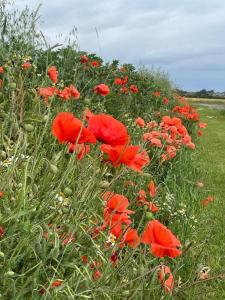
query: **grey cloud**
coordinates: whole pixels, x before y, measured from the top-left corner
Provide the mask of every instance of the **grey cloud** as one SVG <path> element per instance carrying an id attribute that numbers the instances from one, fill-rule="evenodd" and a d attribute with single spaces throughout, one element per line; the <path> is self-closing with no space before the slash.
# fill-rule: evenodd
<path id="1" fill-rule="evenodd" d="M 220 0 L 157 0 L 122 0 L 82 0 L 57 0 L 53 1 L 43 0 L 43 5 L 40 12 L 44 21 L 41 27 L 52 42 L 57 42 L 56 34 L 61 33 L 65 36 L 73 27 L 77 27 L 78 43 L 81 49 L 102 55 L 107 61 L 117 57 L 122 62 L 130 62 L 136 65 L 159 66 L 171 74 L 171 78 L 183 88 L 212 88 L 225 90 L 223 79 L 225 75 L 225 37 L 224 33 L 225 25 L 225 2 Z M 15 5 L 20 9 L 27 4 L 33 8 L 41 2 L 37 0 L 16 0 Z M 97 28 L 99 35 L 99 40 L 94 29 Z"/>

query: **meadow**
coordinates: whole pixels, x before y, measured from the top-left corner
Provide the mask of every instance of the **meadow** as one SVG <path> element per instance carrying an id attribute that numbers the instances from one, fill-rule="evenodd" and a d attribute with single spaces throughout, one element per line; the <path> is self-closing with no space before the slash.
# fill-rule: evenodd
<path id="1" fill-rule="evenodd" d="M 222 229 L 224 220 L 222 211 L 224 190 L 223 126 L 225 122 L 224 115 L 220 112 L 204 108 L 193 107 L 186 99 L 175 93 L 172 85 L 163 73 L 157 74 L 144 69 L 136 70 L 132 64 L 120 64 L 117 60 L 105 62 L 95 54 L 80 51 L 71 36 L 68 44 L 50 46 L 41 32 L 37 30 L 38 11 L 9 12 L 3 2 L 0 6 L 1 37 L 0 50 L 0 94 L 1 150 L 0 170 L 1 176 L 0 193 L 0 294 L 2 299 L 224 299 L 224 251 L 221 244 L 224 239 Z"/>

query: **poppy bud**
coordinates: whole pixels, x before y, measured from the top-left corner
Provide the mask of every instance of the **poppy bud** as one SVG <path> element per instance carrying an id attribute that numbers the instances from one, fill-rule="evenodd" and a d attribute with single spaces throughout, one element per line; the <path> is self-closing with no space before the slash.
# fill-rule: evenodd
<path id="1" fill-rule="evenodd" d="M 54 174 L 55 174 L 59 171 L 58 170 L 57 166 L 56 166 L 52 164 L 50 164 L 50 171 Z"/>
<path id="2" fill-rule="evenodd" d="M 12 89 L 16 89 L 17 86 L 15 82 L 11 82 L 9 85 L 10 88 Z"/>
<path id="3" fill-rule="evenodd" d="M 104 189 L 107 189 L 110 185 L 111 184 L 107 181 L 101 181 L 100 183 L 100 187 Z"/>
<path id="4" fill-rule="evenodd" d="M 153 216 L 154 215 L 150 212 L 146 212 L 146 214 L 145 215 L 148 220 L 150 220 L 154 219 Z"/>
<path id="5" fill-rule="evenodd" d="M 1 153 L 1 157 L 3 160 L 6 159 L 7 155 L 5 151 L 2 150 Z"/>
<path id="6" fill-rule="evenodd" d="M 13 277 L 15 274 L 13 271 L 9 270 L 9 271 L 5 273 L 5 276 L 9 277 Z"/>
<path id="7" fill-rule="evenodd" d="M 38 186 L 35 184 L 32 185 L 32 190 L 34 194 L 38 193 Z"/>
<path id="8" fill-rule="evenodd" d="M 91 103 L 91 99 L 89 98 L 85 98 L 84 101 L 85 104 L 90 104 Z"/>
<path id="9" fill-rule="evenodd" d="M 32 132 L 34 130 L 34 126 L 31 124 L 25 124 L 24 127 L 25 131 L 30 132 Z"/>
<path id="10" fill-rule="evenodd" d="M 44 115 L 46 116 L 43 116 L 42 121 L 45 122 L 48 120 L 48 115 Z"/>
<path id="11" fill-rule="evenodd" d="M 62 192 L 66 195 L 64 196 L 68 196 L 67 197 L 72 195 L 73 193 L 72 189 L 69 187 L 65 187 L 64 191 Z"/>
<path id="12" fill-rule="evenodd" d="M 0 258 L 4 258 L 5 256 L 6 255 L 2 252 L 0 252 Z"/>
<path id="13" fill-rule="evenodd" d="M 124 290 L 122 293 L 122 294 L 124 297 L 128 297 L 130 295 L 130 291 L 128 290 Z"/>

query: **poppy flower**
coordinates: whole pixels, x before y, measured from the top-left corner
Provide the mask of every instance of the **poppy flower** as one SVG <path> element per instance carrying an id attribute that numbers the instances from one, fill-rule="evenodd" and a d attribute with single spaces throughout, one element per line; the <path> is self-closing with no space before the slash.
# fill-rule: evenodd
<path id="1" fill-rule="evenodd" d="M 150 196 L 152 197 L 150 198 L 154 198 L 156 191 L 156 189 L 155 184 L 153 180 L 151 180 L 148 186 Z"/>
<path id="2" fill-rule="evenodd" d="M 1 199 L 4 195 L 4 192 L 2 191 L 0 191 L 0 197 Z"/>
<path id="3" fill-rule="evenodd" d="M 141 118 L 139 117 L 135 119 L 135 124 L 139 126 L 140 127 L 144 127 L 145 125 L 145 121 Z"/>
<path id="4" fill-rule="evenodd" d="M 122 85 L 126 85 L 128 81 L 129 77 L 126 75 L 127 76 L 123 76 L 125 77 L 121 79 L 122 83 Z"/>
<path id="5" fill-rule="evenodd" d="M 206 199 L 202 201 L 202 205 L 205 206 L 206 206 L 210 203 L 214 201 L 214 197 L 211 195 L 209 195 Z"/>
<path id="6" fill-rule="evenodd" d="M 200 122 L 198 125 L 200 129 L 201 127 L 202 129 L 206 128 L 207 124 L 207 123 Z"/>
<path id="7" fill-rule="evenodd" d="M 126 72 L 126 69 L 123 67 L 119 68 L 118 70 L 122 72 Z"/>
<path id="8" fill-rule="evenodd" d="M 181 250 L 178 249 L 181 245 L 180 241 L 177 239 L 169 229 L 158 221 L 156 220 L 151 220 L 147 225 L 143 232 L 142 237 L 142 243 L 151 245 L 151 252 L 154 256 L 159 257 L 163 257 L 167 256 L 171 258 L 174 258 L 182 254 Z"/>
<path id="9" fill-rule="evenodd" d="M 122 244 L 124 243 L 128 244 L 131 248 L 137 248 L 140 243 L 140 236 L 139 238 L 137 230 L 132 228 L 128 228 L 122 240 Z"/>
<path id="10" fill-rule="evenodd" d="M 127 87 L 122 87 L 120 90 L 121 92 L 125 94 L 129 92 L 128 91 Z"/>
<path id="11" fill-rule="evenodd" d="M 120 78 L 115 78 L 114 83 L 116 85 L 122 85 L 122 79 Z"/>
<path id="12" fill-rule="evenodd" d="M 3 74 L 4 72 L 4 68 L 0 66 L 0 74 Z"/>
<path id="13" fill-rule="evenodd" d="M 169 99 L 165 97 L 163 99 L 163 103 L 164 105 L 168 105 L 169 103 Z"/>
<path id="14" fill-rule="evenodd" d="M 81 257 L 81 259 L 84 265 L 88 264 L 88 256 L 84 255 Z"/>
<path id="15" fill-rule="evenodd" d="M 50 68 L 49 66 L 47 73 L 49 77 L 53 83 L 57 83 L 58 79 L 58 72 L 55 66 L 51 66 Z"/>
<path id="16" fill-rule="evenodd" d="M 125 126 L 120 122 L 114 118 L 110 115 L 104 114 L 97 114 L 99 115 L 94 115 L 90 117 L 88 125 L 88 129 L 94 134 L 97 140 L 109 145 L 114 146 L 127 144 L 128 143 L 130 138 L 127 132 L 127 130 Z"/>
<path id="17" fill-rule="evenodd" d="M 52 282 L 54 283 L 51 284 L 51 288 L 54 288 L 60 286 L 63 282 L 63 280 L 59 279 L 56 280 Z"/>
<path id="18" fill-rule="evenodd" d="M 150 129 L 152 129 L 156 127 L 158 126 L 156 125 L 158 125 L 156 121 L 151 121 L 147 123 L 147 127 Z"/>
<path id="19" fill-rule="evenodd" d="M 100 148 L 103 153 L 108 154 L 108 155 L 107 161 L 110 161 L 113 165 L 114 167 L 118 167 L 122 164 L 126 165 L 130 168 L 136 171 L 141 172 L 143 167 L 149 164 L 150 160 L 148 155 L 146 151 L 143 151 L 139 153 L 137 152 L 140 150 L 140 146 L 133 146 L 131 145 L 127 146 L 121 145 L 113 147 L 109 145 L 103 144 Z"/>
<path id="20" fill-rule="evenodd" d="M 72 144 L 79 143 L 77 144 L 90 143 L 95 143 L 96 139 L 94 135 L 91 131 L 84 127 L 82 123 L 79 119 L 75 118 L 73 114 L 66 112 L 60 112 L 55 118 L 52 125 L 52 131 L 53 135 L 57 138 L 60 143 L 68 143 Z"/>
<path id="21" fill-rule="evenodd" d="M 102 273 L 98 270 L 93 273 L 93 278 L 94 280 L 98 280 L 102 275 Z"/>
<path id="22" fill-rule="evenodd" d="M 24 69 L 28 69 L 33 65 L 29 62 L 26 62 L 24 63 L 20 66 Z"/>
<path id="23" fill-rule="evenodd" d="M 160 91 L 155 91 L 157 92 L 153 92 L 152 95 L 156 97 L 160 97 L 161 93 Z"/>
<path id="24" fill-rule="evenodd" d="M 83 63 L 87 63 L 89 60 L 89 58 L 85 55 L 81 55 L 80 57 L 80 61 L 83 65 Z"/>
<path id="25" fill-rule="evenodd" d="M 138 94 L 138 89 L 136 85 L 132 85 L 131 84 L 130 89 L 131 92 L 136 94 L 137 92 Z"/>
<path id="26" fill-rule="evenodd" d="M 99 67 L 101 65 L 99 61 L 92 61 L 91 63 L 92 67 Z"/>
<path id="27" fill-rule="evenodd" d="M 200 138 L 203 134 L 203 132 L 199 130 L 197 133 L 197 134 Z"/>
<path id="28" fill-rule="evenodd" d="M 0 239 L 4 234 L 4 229 L 1 225 L 0 228 Z"/>
<path id="29" fill-rule="evenodd" d="M 69 87 L 69 91 L 70 91 L 71 98 L 79 99 L 80 98 L 80 94 L 76 87 L 75 86 L 71 84 Z"/>
<path id="30" fill-rule="evenodd" d="M 169 267 L 164 265 L 162 265 L 159 270 L 158 275 L 159 279 L 163 286 L 166 293 L 171 293 L 173 291 L 174 287 L 174 278 L 172 273 Z"/>
<path id="31" fill-rule="evenodd" d="M 56 90 L 56 94 L 61 98 L 66 101 L 67 100 L 69 99 L 71 95 L 70 91 L 68 87 L 66 87 L 62 90 Z"/>
<path id="32" fill-rule="evenodd" d="M 85 120 L 86 118 L 86 121 L 90 121 L 89 120 L 94 114 L 87 108 L 86 108 L 83 113 L 82 116 Z"/>
<path id="33" fill-rule="evenodd" d="M 41 95 L 44 99 L 47 104 L 48 102 L 49 97 L 55 96 L 54 95 L 55 91 L 56 93 L 56 88 L 54 87 L 41 87 L 43 88 L 39 88 L 38 93 L 39 91 L 40 97 Z"/>
<path id="34" fill-rule="evenodd" d="M 94 92 L 102 96 L 106 96 L 108 95 L 110 91 L 108 86 L 104 84 L 102 84 L 95 86 L 94 91 Z"/>

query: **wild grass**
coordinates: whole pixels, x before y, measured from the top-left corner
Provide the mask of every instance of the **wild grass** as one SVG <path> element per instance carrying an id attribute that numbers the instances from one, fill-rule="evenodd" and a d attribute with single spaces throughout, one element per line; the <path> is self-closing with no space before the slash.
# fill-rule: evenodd
<path id="1" fill-rule="evenodd" d="M 218 170 L 205 178 L 207 189 L 202 191 L 196 187 L 196 181 L 200 179 L 202 169 L 207 170 L 213 168 L 200 150 L 193 151 L 182 146 L 174 159 L 164 164 L 160 163 L 161 149 L 149 148 L 148 152 L 152 159 L 151 164 L 140 174 L 126 167 L 114 169 L 111 165 L 103 163 L 99 145 L 93 146 L 83 160 L 78 161 L 75 155 L 69 154 L 66 145 L 59 144 L 51 132 L 53 119 L 61 111 L 71 112 L 83 120 L 83 111 L 87 107 L 97 114 L 101 112 L 111 114 L 126 125 L 132 138 L 132 142 L 146 148 L 142 138 L 143 129 L 134 124 L 135 118 L 140 116 L 147 121 L 155 120 L 159 123 L 163 115 L 175 116 L 172 110 L 177 103 L 177 98 L 173 95 L 172 86 L 164 74 L 156 76 L 148 71 L 136 71 L 132 65 L 124 65 L 130 84 L 138 84 L 139 94 L 123 93 L 113 84 L 115 76 L 123 77 L 124 73 L 118 69 L 120 63 L 116 61 L 105 65 L 100 58 L 93 54 L 87 55 L 93 61 L 98 60 L 102 67 L 85 69 L 80 62 L 80 52 L 70 44 L 59 48 L 43 47 L 43 37 L 35 28 L 38 12 L 31 13 L 27 10 L 21 14 L 24 18 L 9 14 L 2 4 L 1 9 L 1 20 L 5 25 L 2 34 L 0 61 L 6 72 L 1 75 L 3 85 L 0 91 L 1 155 L 0 169 L 1 177 L 0 188 L 4 193 L 0 199 L 0 226 L 5 229 L 0 239 L 0 273 L 1 281 L 0 292 L 2 299 L 162 299 L 170 298 L 179 299 L 191 299 L 197 293 L 204 297 L 205 287 L 218 287 L 218 296 L 222 294 L 222 284 L 217 284 L 220 278 L 206 282 L 199 278 L 201 268 L 200 264 L 213 266 L 211 272 L 215 277 L 222 272 L 221 262 L 223 255 L 218 239 L 222 239 L 222 229 L 221 236 L 215 237 L 217 222 L 215 216 L 221 215 L 219 208 L 207 215 L 208 208 L 202 208 L 201 201 L 210 192 L 222 189 L 223 168 L 219 171 L 219 158 L 221 154 L 222 116 L 219 122 L 209 126 L 210 139 L 213 138 L 219 152 L 215 156 L 213 165 L 218 165 Z M 115 243 L 108 243 L 109 234 L 102 230 L 97 239 L 92 234 L 94 229 L 102 224 L 104 205 L 102 194 L 107 190 L 122 194 L 130 200 L 130 209 L 137 210 L 132 220 L 140 235 L 148 221 L 158 219 L 172 230 L 181 241 L 183 255 L 175 259 L 154 257 L 144 244 L 134 250 L 128 246 L 121 248 Z M 59 71 L 59 81 L 56 87 L 61 89 L 73 82 L 81 93 L 80 100 L 63 101 L 55 96 L 49 99 L 48 106 L 40 96 L 37 88 L 52 85 L 47 75 L 47 67 L 55 64 Z M 144 207 L 137 208 L 136 203 L 139 190 L 146 189 L 151 179 L 157 186 L 157 195 L 154 200 L 161 210 L 155 216 Z M 158 279 L 158 269 L 163 263 L 171 267 L 175 280 L 174 289 L 171 294 L 166 294 Z M 93 87 L 103 82 L 111 87 L 111 94 L 105 98 L 93 93 Z M 211 222 L 210 216 L 214 218 L 215 224 L 208 238 L 214 245 L 207 253 L 205 241 L 208 235 L 207 222 Z M 114 251 L 118 252 L 118 264 L 113 266 L 110 259 Z M 30 61 L 33 67 L 28 70 L 21 69 L 21 64 L 25 61 Z M 206 135 L 203 139 L 206 149 L 213 149 Z M 186 122 L 195 137 L 196 127 L 190 122 Z M 170 99 L 168 106 L 163 104 L 164 96 Z M 133 181 L 135 185 L 124 186 L 127 181 Z M 88 263 L 84 263 L 83 256 L 88 256 Z M 216 187 L 212 187 L 210 177 L 214 180 Z M 219 130 L 220 134 L 216 137 L 213 130 Z M 97 271 L 101 273 L 99 278 L 94 278 Z M 154 96 L 152 92 L 160 92 L 160 96 Z M 214 251 L 218 252 L 214 259 L 212 255 Z M 58 281 L 58 286 L 53 286 Z"/>

